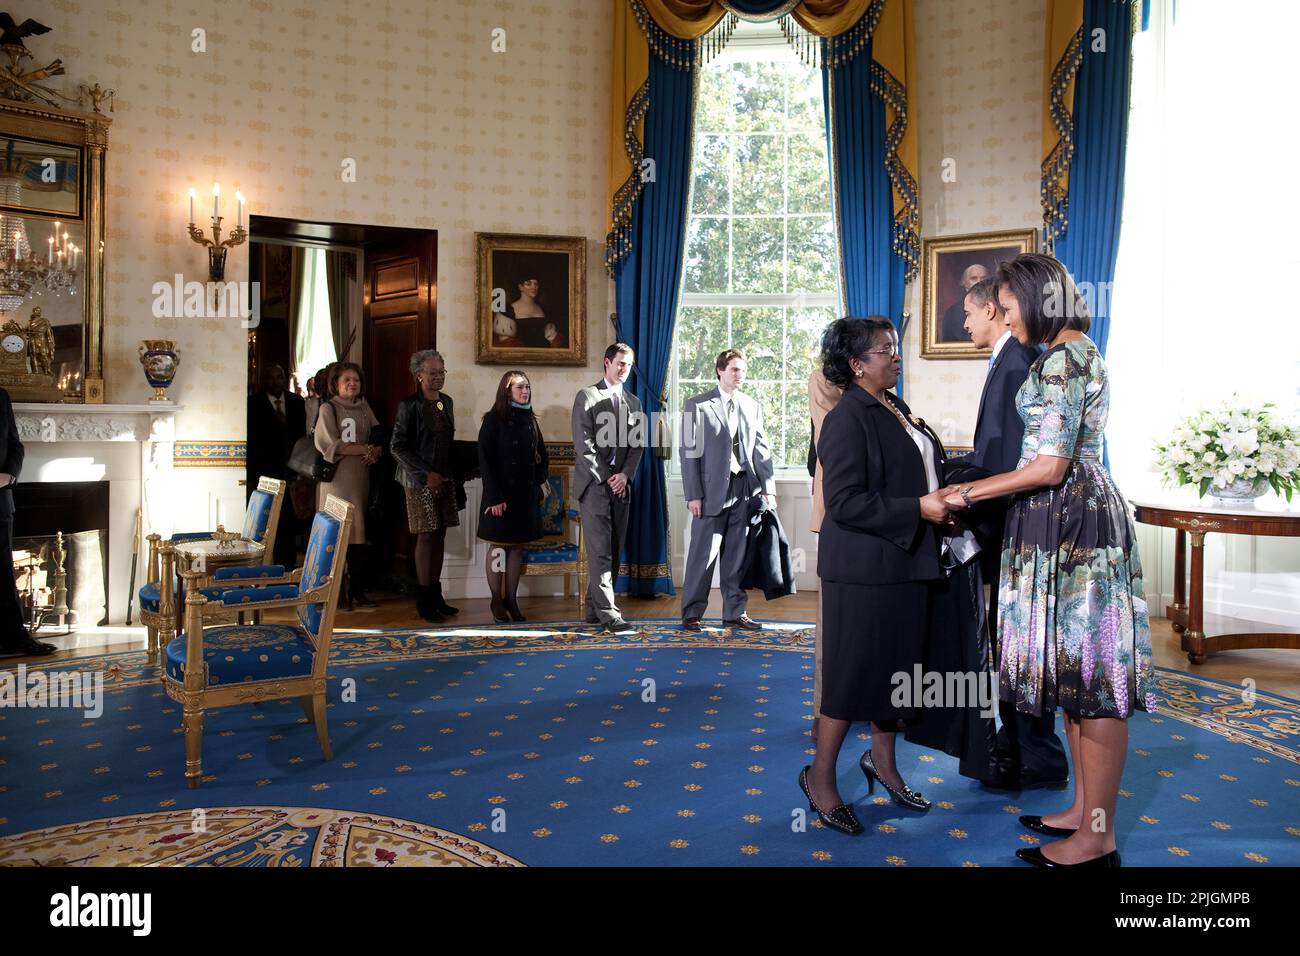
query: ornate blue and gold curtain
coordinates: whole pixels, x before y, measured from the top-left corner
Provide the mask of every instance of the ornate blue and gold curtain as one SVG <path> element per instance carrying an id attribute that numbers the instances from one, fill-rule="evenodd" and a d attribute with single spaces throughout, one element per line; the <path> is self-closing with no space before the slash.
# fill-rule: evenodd
<path id="1" fill-rule="evenodd" d="M 1044 106 L 1044 146 L 1041 187 L 1044 216 L 1044 248 L 1060 259 L 1088 298 L 1093 313 L 1090 335 L 1104 355 L 1108 335 L 1110 287 L 1115 275 L 1121 221 L 1131 82 L 1132 35 L 1149 14 L 1143 0 L 1049 0 L 1047 12 Z"/>

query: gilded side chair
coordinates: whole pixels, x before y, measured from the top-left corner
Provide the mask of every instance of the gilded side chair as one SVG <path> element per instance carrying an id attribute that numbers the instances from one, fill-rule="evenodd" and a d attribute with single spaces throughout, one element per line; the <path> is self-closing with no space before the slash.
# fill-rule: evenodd
<path id="1" fill-rule="evenodd" d="M 185 777 L 190 788 L 198 787 L 202 778 L 202 735 L 206 709 L 298 697 L 316 731 L 325 759 L 333 759 L 326 721 L 327 667 L 348 537 L 353 519 L 353 505 L 331 494 L 313 520 L 303 567 L 287 574 L 288 583 L 224 588 L 215 599 L 207 597 L 201 587 L 187 590 L 184 632 L 166 644 L 162 681 L 167 695 L 182 705 L 186 760 Z M 292 609 L 297 613 L 295 622 L 204 626 L 210 618 L 220 619 L 233 608 Z"/>
<path id="2" fill-rule="evenodd" d="M 212 539 L 224 529 L 216 531 L 180 532 L 165 540 L 157 533 L 147 535 L 148 546 L 145 572 L 146 582 L 138 591 L 141 621 L 146 628 L 148 637 L 147 654 L 151 663 L 157 660 L 160 645 L 164 646 L 176 630 L 175 586 L 176 574 L 165 570 L 164 548 L 187 541 Z M 249 499 L 240 538 L 264 544 L 263 556 L 272 554 L 286 486 L 286 481 L 263 476 Z M 283 579 L 286 570 L 281 566 L 260 566 L 264 572 L 258 577 Z M 171 582 L 172 595 L 167 614 L 162 607 L 164 590 L 161 583 L 165 580 Z M 233 579 L 239 575 L 217 573 L 217 581 Z M 173 566 L 175 562 L 175 551 L 172 547 Z M 238 569 L 226 568 L 222 571 L 233 571 Z"/>
<path id="3" fill-rule="evenodd" d="M 525 547 L 527 562 L 524 569 L 524 576 L 564 575 L 564 596 L 569 597 L 573 578 L 577 579 L 576 599 L 580 607 L 585 599 L 587 571 L 580 512 L 567 506 L 572 468 L 551 469 L 547 477 L 550 492 L 540 505 L 543 537 Z M 501 585 L 504 593 L 505 575 L 503 570 L 501 577 Z M 578 531 L 574 540 L 574 527 Z"/>

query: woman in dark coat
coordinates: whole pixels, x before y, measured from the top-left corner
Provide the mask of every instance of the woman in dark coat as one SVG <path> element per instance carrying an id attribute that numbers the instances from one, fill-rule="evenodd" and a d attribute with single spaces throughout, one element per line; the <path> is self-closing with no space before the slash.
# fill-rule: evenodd
<path id="1" fill-rule="evenodd" d="M 485 572 L 492 595 L 491 609 L 496 622 L 526 620 L 517 603 L 518 586 L 526 564 L 525 545 L 541 537 L 541 515 L 542 487 L 547 479 L 549 462 L 542 434 L 531 405 L 531 385 L 524 372 L 512 369 L 501 377 L 493 408 L 484 415 L 478 438 L 478 452 L 483 485 L 484 510 L 479 520 L 478 537 L 492 545 L 487 551 Z"/>
<path id="2" fill-rule="evenodd" d="M 853 721 L 871 721 L 873 745 L 858 762 L 872 789 L 879 781 L 898 805 L 924 811 L 931 804 L 906 785 L 895 763 L 895 737 L 900 723 L 930 725 L 926 746 L 965 748 L 953 718 L 968 712 L 947 708 L 922 721 L 921 688 L 907 686 L 929 659 L 943 658 L 947 670 L 963 645 L 963 629 L 974 635 L 977 621 L 960 622 L 955 598 L 970 588 L 951 584 L 945 570 L 962 563 L 975 568 L 973 537 L 952 538 L 958 531 L 939 493 L 944 473 L 943 449 L 936 435 L 888 390 L 897 383 L 900 367 L 897 336 L 887 319 L 841 318 L 823 336 L 823 372 L 827 381 L 845 390 L 842 400 L 824 418 L 816 450 L 822 468 L 825 515 L 820 531 L 817 560 L 822 592 L 822 699 L 815 760 L 800 774 L 800 785 L 826 826 L 854 835 L 863 831 L 851 808 L 843 803 L 836 786 L 836 760 Z M 972 590 L 967 608 L 976 614 L 981 604 Z M 981 675 L 992 675 L 988 656 L 979 666 Z"/>
<path id="3" fill-rule="evenodd" d="M 455 429 L 452 397 L 441 391 L 446 375 L 444 358 L 435 350 L 423 350 L 411 356 L 410 368 L 419 388 L 399 406 L 391 440 L 391 449 L 398 466 L 394 478 L 404 486 L 409 530 L 416 537 L 417 611 L 424 620 L 437 624 L 459 611 L 445 602 L 440 581 L 444 557 L 446 529 L 459 525 L 458 513 L 466 505 L 463 479 L 456 469 L 452 452 Z"/>

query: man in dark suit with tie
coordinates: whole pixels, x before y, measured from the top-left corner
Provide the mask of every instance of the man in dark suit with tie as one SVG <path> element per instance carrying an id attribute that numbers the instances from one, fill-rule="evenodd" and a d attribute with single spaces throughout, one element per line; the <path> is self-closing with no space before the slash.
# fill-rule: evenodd
<path id="1" fill-rule="evenodd" d="M 718 386 L 687 401 L 682 413 L 681 456 L 683 488 L 691 517 L 691 539 L 683 578 L 682 597 L 683 629 L 700 632 L 715 566 L 721 561 L 720 587 L 723 595 L 723 626 L 744 630 L 762 630 L 746 613 L 747 595 L 741 586 L 752 499 L 761 495 L 760 510 L 776 506 L 773 458 L 763 431 L 761 406 L 740 390 L 747 372 L 747 360 L 741 351 L 728 348 L 714 360 Z"/>
<path id="2" fill-rule="evenodd" d="M 647 439 L 646 423 L 638 398 L 623 387 L 634 364 L 634 351 L 626 343 L 616 343 L 607 349 L 604 360 L 605 373 L 602 380 L 577 392 L 570 419 L 575 455 L 572 492 L 579 501 L 587 563 L 586 622 L 601 625 L 610 632 L 628 627 L 614 601 L 614 585 L 628 521 L 632 480 L 642 456 Z"/>
<path id="3" fill-rule="evenodd" d="M 995 278 L 985 278 L 971 287 L 964 297 L 965 329 L 976 347 L 993 349 L 978 411 L 973 454 L 966 463 L 971 470 L 970 477 L 1014 471 L 1019 462 L 1024 429 L 1015 398 L 1039 352 L 1018 342 L 1007 327 L 1004 314 L 998 302 Z M 1012 703 L 1000 702 L 1001 727 L 997 738 L 999 785 L 1015 789 L 1067 781 L 1068 767 L 1063 747 L 1055 732 L 1053 713 L 1046 711 L 1039 718 L 1019 712 Z M 998 587 L 1006 507 L 1006 501 L 986 503 L 975 508 L 969 517 L 981 549 L 981 569 L 985 582 L 991 584 L 988 621 L 996 647 Z"/>
<path id="4" fill-rule="evenodd" d="M 292 478 L 287 469 L 287 463 L 295 442 L 306 434 L 306 416 L 304 399 L 286 389 L 286 373 L 281 365 L 273 364 L 265 368 L 262 379 L 262 390 L 249 398 L 247 420 L 246 469 L 246 499 L 256 489 L 259 478 L 263 476 L 282 479 Z M 292 507 L 282 507 L 276 533 L 273 561 L 290 568 L 295 565 L 297 520 Z"/>
<path id="5" fill-rule="evenodd" d="M 57 650 L 54 645 L 34 640 L 27 629 L 16 584 L 12 552 L 12 531 L 15 508 L 11 489 L 17 482 L 24 459 L 24 447 L 18 436 L 17 426 L 10 398 L 6 390 L 0 387 L 0 453 L 4 454 L 0 466 L 0 654 L 17 654 L 35 656 L 49 655 Z"/>

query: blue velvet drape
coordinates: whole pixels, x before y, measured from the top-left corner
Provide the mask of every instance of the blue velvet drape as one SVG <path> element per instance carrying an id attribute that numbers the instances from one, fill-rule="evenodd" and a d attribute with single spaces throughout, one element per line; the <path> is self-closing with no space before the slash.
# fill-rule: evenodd
<path id="1" fill-rule="evenodd" d="M 628 384 L 648 414 L 667 411 L 659 406 L 670 364 L 683 257 L 691 163 L 695 71 L 672 68 L 651 51 L 648 81 L 648 106 L 645 118 L 644 153 L 654 161 L 654 181 L 647 181 L 631 212 L 632 250 L 619 264 L 615 277 L 619 337 L 635 349 L 635 367 Z M 626 574 L 618 577 L 615 589 L 638 597 L 674 593 L 668 551 L 667 488 L 663 461 L 647 449 L 634 476 L 633 499 L 625 551 Z"/>
<path id="2" fill-rule="evenodd" d="M 1132 3 L 1113 0 L 1085 0 L 1082 61 L 1077 75 L 1073 111 L 1075 147 L 1069 170 L 1068 223 L 1064 234 L 1055 240 L 1054 255 L 1064 264 L 1087 297 L 1093 315 L 1089 335 L 1104 355 L 1108 336 L 1110 291 L 1115 275 L 1123 205 L 1125 164 L 1131 85 Z M 1105 30 L 1105 52 L 1093 52 L 1093 30 Z"/>
<path id="3" fill-rule="evenodd" d="M 842 297 L 848 316 L 884 315 L 899 328 L 904 304 L 905 262 L 893 250 L 893 203 L 891 185 L 886 167 L 886 121 L 884 100 L 872 88 L 873 51 L 870 43 L 849 61 L 835 67 L 823 66 L 823 88 L 826 110 L 833 195 L 839 238 Z M 896 390 L 902 395 L 902 376 Z"/>

